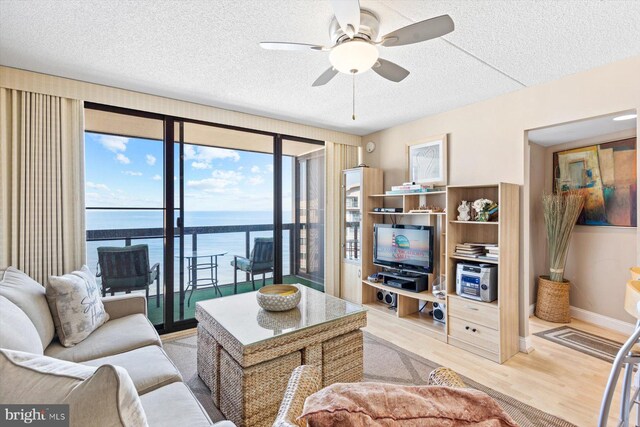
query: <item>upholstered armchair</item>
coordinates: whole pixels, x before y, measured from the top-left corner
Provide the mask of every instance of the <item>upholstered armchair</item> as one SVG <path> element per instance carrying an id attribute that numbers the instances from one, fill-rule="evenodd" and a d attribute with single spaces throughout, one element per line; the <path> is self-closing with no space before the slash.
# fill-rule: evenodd
<path id="1" fill-rule="evenodd" d="M 272 427 L 307 427 L 306 421 L 298 421 L 297 418 L 302 414 L 305 401 L 308 397 L 322 388 L 322 375 L 320 369 L 314 366 L 308 365 L 302 365 L 293 370 L 277 416 Z M 434 385 L 458 388 L 465 387 L 464 383 L 457 373 L 448 368 L 440 367 L 431 372 L 428 379 L 428 385 Z"/>

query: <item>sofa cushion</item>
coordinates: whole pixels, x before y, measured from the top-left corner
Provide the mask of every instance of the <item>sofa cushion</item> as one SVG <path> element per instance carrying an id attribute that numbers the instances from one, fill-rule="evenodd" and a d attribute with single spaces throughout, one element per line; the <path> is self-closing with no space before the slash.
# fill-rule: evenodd
<path id="1" fill-rule="evenodd" d="M 75 362 L 81 362 L 122 353 L 150 345 L 156 345 L 161 346 L 161 341 L 155 329 L 143 314 L 133 314 L 109 321 L 97 329 L 82 342 L 72 347 L 64 347 L 59 342 L 55 341 L 45 349 L 45 355 Z"/>
<path id="2" fill-rule="evenodd" d="M 53 339 L 55 334 L 55 329 L 53 319 L 51 315 L 45 294 L 45 289 L 43 286 L 32 279 L 26 274 L 15 268 L 9 267 L 4 273 L 0 282 L 0 295 L 5 297 L 19 307 L 29 318 L 38 332 L 43 348 L 47 347 Z"/>
<path id="3" fill-rule="evenodd" d="M 56 330 L 60 343 L 66 347 L 70 347 L 83 341 L 95 330 L 105 323 L 109 318 L 101 300 L 100 292 L 94 276 L 86 265 L 81 270 L 60 276 L 50 276 L 46 291 L 46 296 L 53 318 Z"/>
<path id="4" fill-rule="evenodd" d="M 42 343 L 39 335 L 34 325 L 25 313 L 16 305 L 3 296 L 0 296 L 0 348 L 27 352 L 43 355 L 43 350 Z"/>
<path id="5" fill-rule="evenodd" d="M 172 427 L 177 425 L 195 427 L 208 427 L 212 425 L 212 422 L 194 395 L 184 383 L 179 382 L 171 384 L 148 393 L 140 397 L 141 402 L 147 416 L 147 422 L 150 427 Z M 179 422 L 175 422 L 178 418 Z"/>
<path id="6" fill-rule="evenodd" d="M 174 382 L 182 382 L 182 377 L 178 370 L 161 347 L 155 345 L 151 345 L 123 353 L 83 362 L 84 365 L 93 366 L 97 367 L 106 364 L 118 366 L 125 368 L 132 380 L 140 396 L 141 395 Z"/>
<path id="7" fill-rule="evenodd" d="M 5 404 L 69 404 L 70 414 L 70 427 L 97 425 L 98 421 L 101 426 L 125 426 L 140 427 L 147 426 L 145 414 L 134 386 L 126 371 L 122 368 L 108 365 L 95 368 L 29 353 L 0 350 L 0 369 L 3 374 L 3 380 L 0 384 L 0 400 Z"/>

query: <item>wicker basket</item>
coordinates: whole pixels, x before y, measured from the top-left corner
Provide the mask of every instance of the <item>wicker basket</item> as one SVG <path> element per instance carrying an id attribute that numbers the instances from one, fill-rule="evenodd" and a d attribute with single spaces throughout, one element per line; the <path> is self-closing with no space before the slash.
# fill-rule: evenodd
<path id="1" fill-rule="evenodd" d="M 539 276 L 538 281 L 537 299 L 535 313 L 536 317 L 548 321 L 558 323 L 570 323 L 571 319 L 570 314 L 570 303 L 569 299 L 570 281 L 560 282 L 550 281 L 548 276 Z"/>

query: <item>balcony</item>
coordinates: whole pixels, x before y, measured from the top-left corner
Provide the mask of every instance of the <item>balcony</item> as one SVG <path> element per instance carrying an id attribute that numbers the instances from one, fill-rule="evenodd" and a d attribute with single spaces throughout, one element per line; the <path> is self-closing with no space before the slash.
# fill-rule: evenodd
<path id="1" fill-rule="evenodd" d="M 184 254 L 196 251 L 203 254 L 215 246 L 215 252 L 227 252 L 218 261 L 219 288 L 223 296 L 232 295 L 234 291 L 232 259 L 234 254 L 249 258 L 254 237 L 273 236 L 274 226 L 269 224 L 249 225 L 199 226 L 184 228 Z M 323 233 L 322 225 L 313 225 L 288 223 L 283 225 L 283 283 L 298 283 L 323 291 L 323 263 L 319 260 L 309 259 L 307 243 L 310 230 L 317 227 L 316 232 Z M 134 244 L 148 244 L 151 265 L 157 262 L 161 264 L 161 293 L 164 288 L 163 255 L 164 228 L 130 228 L 126 229 L 99 229 L 87 230 L 87 262 L 92 269 L 97 265 L 97 246 L 128 246 Z M 197 289 L 191 294 L 180 286 L 181 271 L 180 266 L 179 239 L 176 237 L 173 286 L 174 296 L 174 321 L 194 318 L 196 301 L 216 298 L 221 296 L 211 287 Z M 164 319 L 164 299 L 160 294 L 160 307 L 156 306 L 156 289 L 154 285 L 149 286 L 148 317 L 153 324 L 162 324 Z M 253 291 L 252 283 L 248 275 L 238 270 L 238 293 Z M 184 288 L 187 288 L 188 278 L 187 261 L 183 260 Z M 262 276 L 256 276 L 256 289 L 262 284 Z M 272 283 L 271 277 L 267 277 L 266 284 Z M 174 232 L 177 237 L 180 231 L 177 227 Z M 233 243 L 225 245 L 223 241 Z"/>

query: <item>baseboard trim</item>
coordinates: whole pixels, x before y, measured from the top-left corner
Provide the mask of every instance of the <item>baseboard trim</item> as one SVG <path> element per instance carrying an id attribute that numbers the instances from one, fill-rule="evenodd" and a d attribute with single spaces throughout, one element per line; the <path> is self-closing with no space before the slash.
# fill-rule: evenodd
<path id="1" fill-rule="evenodd" d="M 635 329 L 635 326 L 631 323 L 629 323 L 603 315 L 585 310 L 577 307 L 571 306 L 570 309 L 571 313 L 571 317 L 580 320 L 599 326 L 619 332 L 626 335 L 631 335 Z"/>
<path id="2" fill-rule="evenodd" d="M 532 344 L 531 336 L 524 337 L 520 336 L 522 337 L 519 337 L 519 351 L 523 353 L 527 353 L 528 354 L 534 351 L 533 342 Z"/>

